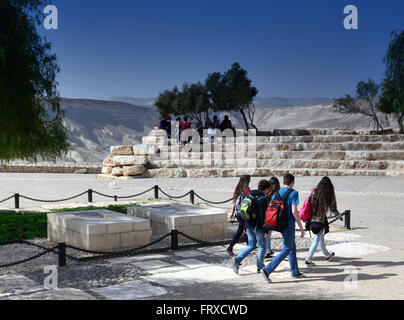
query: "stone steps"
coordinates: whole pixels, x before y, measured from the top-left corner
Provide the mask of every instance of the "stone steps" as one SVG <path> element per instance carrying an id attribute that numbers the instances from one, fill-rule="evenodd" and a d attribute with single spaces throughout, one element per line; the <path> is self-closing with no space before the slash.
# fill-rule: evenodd
<path id="1" fill-rule="evenodd" d="M 210 153 L 202 152 L 178 153 L 171 153 L 165 154 L 166 158 L 161 158 L 162 159 L 172 159 L 193 160 L 201 160 L 219 159 L 250 158 L 256 157 L 257 160 L 268 159 L 301 159 L 334 160 L 359 160 L 363 161 L 390 160 L 404 161 L 404 150 L 369 151 L 337 151 L 317 150 L 309 151 L 303 150 L 305 151 L 257 151 L 256 153 L 238 152 L 232 153 L 234 154 L 223 152 Z M 159 156 L 152 158 L 157 160 L 161 157 Z"/>
<path id="2" fill-rule="evenodd" d="M 284 136 L 256 137 L 257 143 L 333 143 L 356 142 L 400 142 L 398 141 L 404 142 L 404 134 L 392 134 L 390 135 L 326 135 L 300 136 Z M 244 136 L 244 142 L 248 140 Z M 243 140 L 239 140 L 242 142 Z"/>
<path id="3" fill-rule="evenodd" d="M 117 155 L 109 158 L 104 161 L 103 173 L 108 175 L 112 172 L 111 167 L 119 166 L 113 170 L 124 170 L 123 166 L 129 161 L 134 162 L 133 158 L 142 160 L 139 155 L 144 153 L 149 155 L 149 164 L 145 160 L 141 163 L 149 170 L 141 176 L 148 177 L 232 177 L 248 174 L 255 176 L 267 176 L 274 175 L 281 176 L 288 172 L 298 175 L 333 176 L 343 175 L 386 176 L 404 176 L 404 135 L 396 134 L 381 135 L 365 134 L 356 134 L 345 131 L 333 130 L 333 134 L 326 135 L 327 131 L 318 130 L 312 135 L 285 135 L 259 136 L 254 138 L 242 136 L 235 139 L 236 143 L 228 143 L 233 139 L 219 139 L 219 143 L 204 145 L 197 145 L 199 150 L 190 144 L 179 146 L 175 140 L 159 136 L 160 132 L 153 136 L 143 138 L 143 146 L 136 146 L 132 148 L 133 156 L 125 156 Z M 115 148 L 111 151 L 123 152 L 123 148 Z"/>
<path id="4" fill-rule="evenodd" d="M 188 169 L 183 168 L 169 169 L 151 169 L 143 176 L 150 178 L 159 178 L 163 177 L 168 178 L 192 178 L 215 177 L 237 177 L 246 174 L 253 176 L 259 177 L 282 176 L 288 173 L 298 176 L 381 176 L 404 177 L 404 171 L 380 170 L 341 169 L 315 169 L 281 168 L 243 168 L 235 169 L 211 167 L 210 168 Z"/>
<path id="5" fill-rule="evenodd" d="M 404 142 L 398 141 L 400 142 L 393 142 L 389 143 L 383 142 L 354 142 L 326 143 L 314 143 L 304 142 L 298 143 L 294 142 L 290 143 L 275 143 L 271 142 L 265 143 L 254 143 L 244 144 L 240 143 L 236 144 L 220 144 L 212 145 L 209 147 L 199 146 L 199 152 L 238 152 L 244 151 L 244 152 L 257 150 L 257 152 L 261 151 L 265 151 L 269 152 L 274 151 L 319 151 L 317 150 L 326 151 L 404 151 Z M 159 146 L 159 150 L 162 152 L 184 152 L 185 148 L 176 146 Z M 196 152 L 198 147 L 193 145 L 189 150 Z"/>
<path id="6" fill-rule="evenodd" d="M 234 160 L 203 160 L 187 159 L 160 161 L 155 161 L 151 163 L 156 168 L 207 168 L 211 167 L 226 168 L 254 167 L 261 168 L 268 167 L 275 168 L 279 167 L 286 168 L 298 168 L 296 169 L 305 168 L 314 169 L 318 168 L 339 169 L 355 169 L 378 170 L 404 170 L 404 161 L 365 161 L 353 160 L 349 161 L 333 160 L 300 159 L 299 159 L 260 159 L 248 159 Z"/>

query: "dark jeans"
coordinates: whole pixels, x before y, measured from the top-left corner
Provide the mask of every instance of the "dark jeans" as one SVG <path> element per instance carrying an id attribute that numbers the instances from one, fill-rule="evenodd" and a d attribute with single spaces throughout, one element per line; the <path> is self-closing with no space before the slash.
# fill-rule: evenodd
<path id="1" fill-rule="evenodd" d="M 244 221 L 240 221 L 238 227 L 238 228 L 230 244 L 229 243 L 229 247 L 231 250 L 238 241 L 243 234 L 245 228 Z M 245 240 L 247 245 L 248 245 L 248 238 L 245 234 L 244 236 Z"/>

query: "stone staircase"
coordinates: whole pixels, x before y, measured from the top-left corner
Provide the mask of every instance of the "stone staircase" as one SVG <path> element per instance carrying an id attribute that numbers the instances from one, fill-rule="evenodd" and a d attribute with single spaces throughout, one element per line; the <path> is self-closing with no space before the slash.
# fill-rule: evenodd
<path id="1" fill-rule="evenodd" d="M 208 177 L 232 177 L 248 174 L 255 176 L 281 176 L 288 172 L 298 176 L 339 176 L 343 175 L 364 176 L 399 176 L 404 177 L 404 136 L 393 131 L 388 134 L 371 134 L 370 132 L 354 133 L 339 129 L 336 134 L 336 130 L 305 130 L 301 135 L 275 136 L 257 136 L 252 139 L 245 136 L 237 137 L 235 143 L 230 143 L 223 141 L 207 146 L 200 145 L 204 150 L 191 150 L 195 147 L 191 144 L 180 146 L 177 141 L 163 137 L 158 131 L 154 133 L 155 136 L 143 137 L 143 143 L 153 150 L 154 154 L 149 154 L 149 163 L 145 166 L 149 169 L 141 176 L 146 177 L 187 177 L 191 178 Z"/>

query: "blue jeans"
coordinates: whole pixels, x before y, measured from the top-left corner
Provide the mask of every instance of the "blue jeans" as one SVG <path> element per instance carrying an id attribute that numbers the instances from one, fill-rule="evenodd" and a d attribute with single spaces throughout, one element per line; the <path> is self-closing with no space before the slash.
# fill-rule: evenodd
<path id="1" fill-rule="evenodd" d="M 279 254 L 273 258 L 271 262 L 264 267 L 263 269 L 268 275 L 273 272 L 282 261 L 289 255 L 289 260 L 291 271 L 292 277 L 300 273 L 298 266 L 296 254 L 295 231 L 294 226 L 287 226 L 287 228 L 282 232 L 282 236 L 284 240 L 283 248 Z"/>
<path id="2" fill-rule="evenodd" d="M 243 259 L 244 259 L 254 250 L 258 243 L 257 267 L 260 271 L 264 266 L 264 258 L 266 251 L 266 247 L 265 232 L 263 229 L 259 229 L 247 227 L 246 230 L 248 238 L 248 246 L 243 249 L 237 257 L 235 258 L 238 263 L 241 263 Z"/>
<path id="3" fill-rule="evenodd" d="M 269 237 L 267 238 L 266 239 L 266 251 L 269 252 L 271 251 L 271 238 L 272 230 L 269 230 L 268 235 L 269 233 Z"/>
<path id="4" fill-rule="evenodd" d="M 314 253 L 318 246 L 319 243 L 321 248 L 321 249 L 325 257 L 329 257 L 331 255 L 330 254 L 327 250 L 325 245 L 324 236 L 325 229 L 322 229 L 319 233 L 314 235 L 312 243 L 308 253 L 307 260 L 311 260 L 314 254 Z"/>

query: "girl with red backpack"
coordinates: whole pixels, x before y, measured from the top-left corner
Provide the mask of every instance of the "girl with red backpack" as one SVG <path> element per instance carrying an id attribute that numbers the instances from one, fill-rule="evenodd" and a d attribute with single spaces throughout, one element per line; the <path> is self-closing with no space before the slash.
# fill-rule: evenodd
<path id="1" fill-rule="evenodd" d="M 250 191 L 249 184 L 251 179 L 250 175 L 242 175 L 235 189 L 233 197 L 234 206 L 233 207 L 232 214 L 230 217 L 230 219 L 236 218 L 239 223 L 238 228 L 231 242 L 226 250 L 231 256 L 234 256 L 233 249 L 234 246 L 238 241 L 243 234 L 245 230 L 245 225 L 243 221 L 240 216 L 240 210 L 241 204 L 245 197 L 249 195 Z M 245 240 L 248 246 L 248 238 L 245 233 Z"/>
<path id="2" fill-rule="evenodd" d="M 305 228 L 312 231 L 314 234 L 313 240 L 307 257 L 304 264 L 308 267 L 316 266 L 312 261 L 313 255 L 319 244 L 326 260 L 330 262 L 336 253 L 327 251 L 325 244 L 324 236 L 329 232 L 329 228 L 327 216 L 328 211 L 330 211 L 339 217 L 340 220 L 344 220 L 337 209 L 337 205 L 334 187 L 329 177 L 324 177 L 320 182 L 310 197 L 311 211 L 311 216 Z"/>
<path id="3" fill-rule="evenodd" d="M 280 190 L 280 183 L 277 177 L 272 177 L 267 181 L 269 181 L 271 189 L 271 191 L 267 197 L 269 202 L 268 203 L 271 201 L 275 193 L 276 192 Z M 269 231 L 269 235 L 266 239 L 266 243 L 267 247 L 266 246 L 267 253 L 266 251 L 265 259 L 269 259 L 274 255 L 274 251 L 271 248 L 271 235 L 272 233 L 270 229 Z"/>

